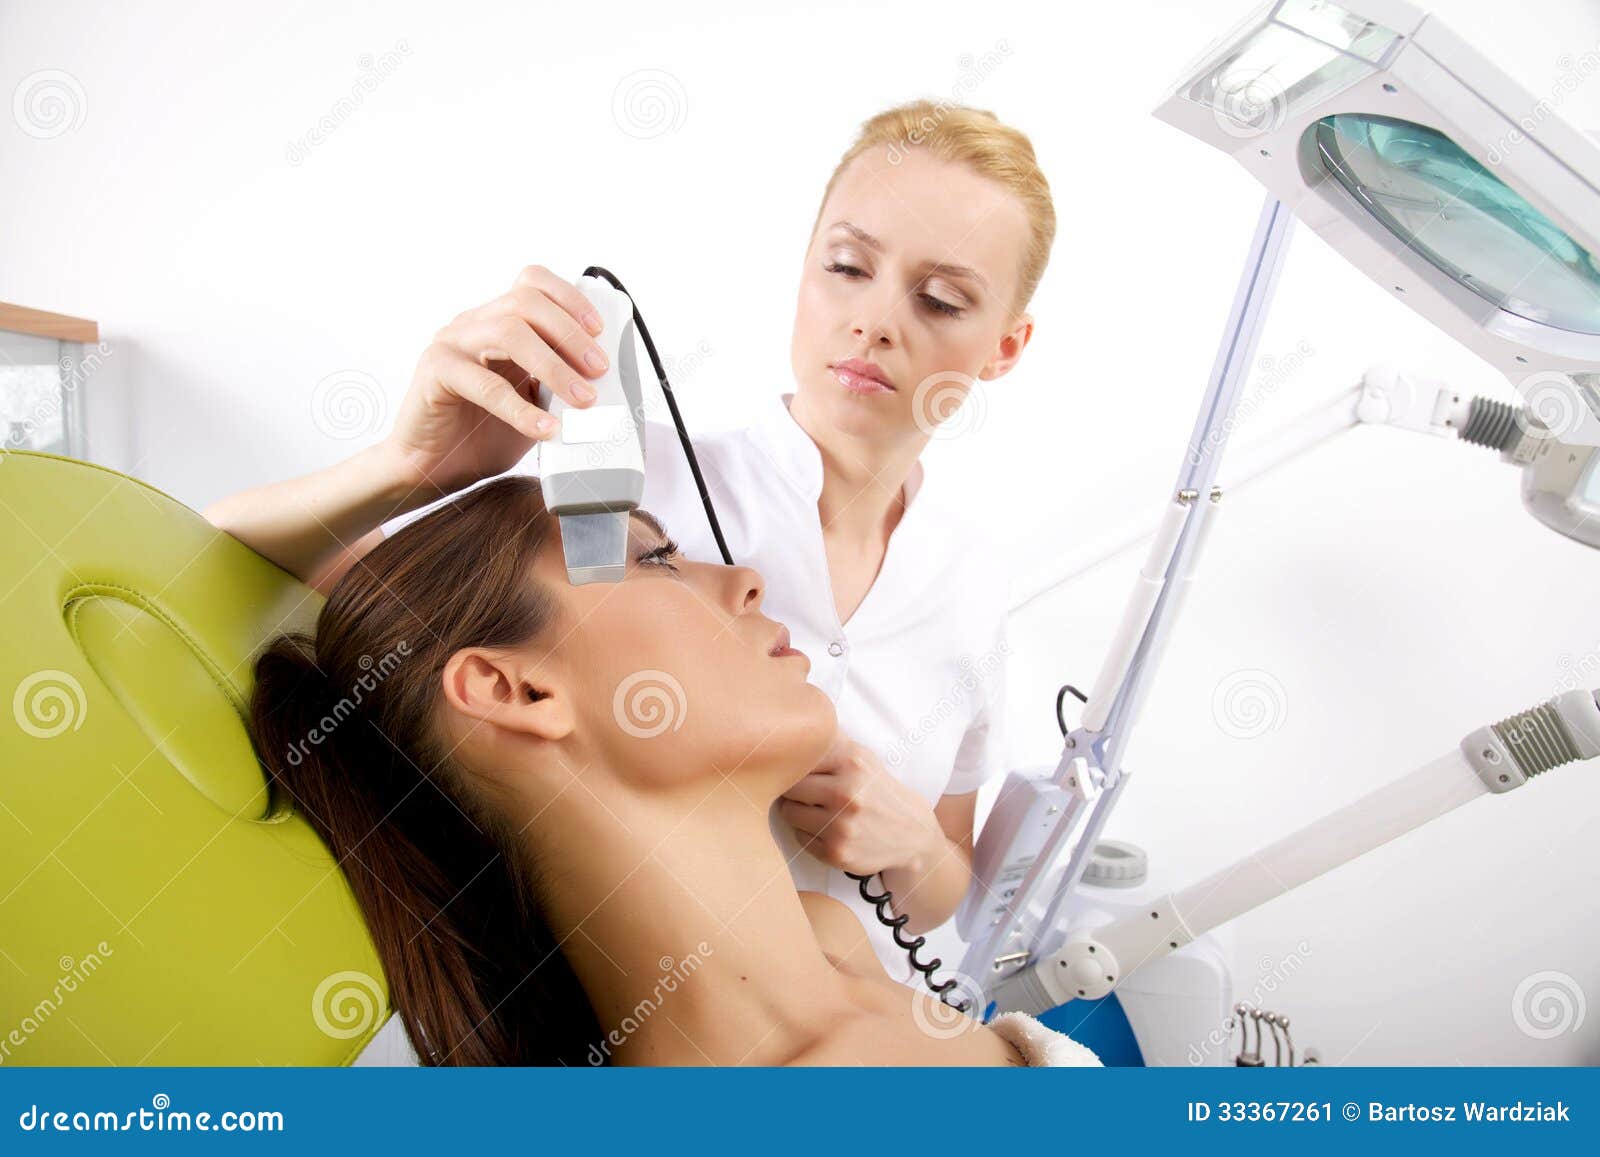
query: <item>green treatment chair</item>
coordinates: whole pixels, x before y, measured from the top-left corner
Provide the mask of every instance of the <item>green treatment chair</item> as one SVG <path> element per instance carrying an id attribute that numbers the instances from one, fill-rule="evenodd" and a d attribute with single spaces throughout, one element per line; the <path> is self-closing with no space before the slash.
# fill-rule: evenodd
<path id="1" fill-rule="evenodd" d="M 242 722 L 257 649 L 281 629 L 310 629 L 322 598 L 172 498 L 114 470 L 44 453 L 0 452 L 0 1044 L 0 1065 L 334 1065 L 352 1062 L 390 1015 L 387 985 L 344 875 L 302 816 L 266 783 Z"/>

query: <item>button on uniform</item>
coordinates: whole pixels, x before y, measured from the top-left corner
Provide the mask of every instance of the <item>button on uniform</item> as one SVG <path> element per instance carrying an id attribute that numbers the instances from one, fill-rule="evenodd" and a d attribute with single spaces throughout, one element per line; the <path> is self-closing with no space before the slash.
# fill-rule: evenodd
<path id="1" fill-rule="evenodd" d="M 829 654 L 834 657 L 840 657 L 844 652 L 845 648 L 843 642 L 839 640 L 834 640 L 829 643 L 827 650 Z"/>

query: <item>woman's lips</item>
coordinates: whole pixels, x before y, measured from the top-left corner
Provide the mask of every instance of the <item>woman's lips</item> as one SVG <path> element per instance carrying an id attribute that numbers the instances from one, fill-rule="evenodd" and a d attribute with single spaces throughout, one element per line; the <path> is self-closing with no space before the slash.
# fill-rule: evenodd
<path id="1" fill-rule="evenodd" d="M 779 658 L 793 656 L 805 657 L 804 653 L 790 646 L 790 634 L 786 626 L 780 626 L 778 637 L 773 646 L 769 651 L 769 655 Z"/>
<path id="2" fill-rule="evenodd" d="M 856 359 L 830 365 L 830 370 L 838 381 L 846 390 L 859 395 L 868 395 L 894 393 L 894 387 L 875 375 L 883 372 Z"/>

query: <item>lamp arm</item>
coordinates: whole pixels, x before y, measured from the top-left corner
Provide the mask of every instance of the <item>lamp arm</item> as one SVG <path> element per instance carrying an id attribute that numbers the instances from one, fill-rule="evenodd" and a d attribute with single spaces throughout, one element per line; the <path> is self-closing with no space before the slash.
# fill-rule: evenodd
<path id="1" fill-rule="evenodd" d="M 1187 887 L 1153 900 L 1139 912 L 1093 928 L 1072 931 L 1060 946 L 994 986 L 989 993 L 1000 1009 L 1040 1012 L 1071 1000 L 1101 998 L 1143 964 L 1177 949 L 1214 928 L 1486 794 L 1504 794 L 1557 767 L 1579 762 L 1600 771 L 1600 691 L 1578 688 L 1468 734 L 1454 750 Z"/>

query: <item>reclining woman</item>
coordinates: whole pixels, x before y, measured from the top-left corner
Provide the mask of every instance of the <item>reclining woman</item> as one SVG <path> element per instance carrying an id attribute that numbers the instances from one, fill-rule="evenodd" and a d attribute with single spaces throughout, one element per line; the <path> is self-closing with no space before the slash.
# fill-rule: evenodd
<path id="1" fill-rule="evenodd" d="M 815 766 L 839 735 L 832 701 L 806 679 L 810 660 L 789 646 L 786 628 L 760 613 L 764 582 L 755 570 L 683 561 L 654 519 L 640 511 L 630 521 L 630 565 L 620 583 L 568 585 L 556 521 L 546 513 L 536 479 L 512 475 L 474 487 L 384 541 L 332 588 L 314 632 L 277 637 L 258 658 L 250 731 L 261 759 L 340 862 L 373 937 L 402 1023 L 424 1064 L 837 1064 L 914 1065 L 1099 1064 L 1091 1051 L 1017 1013 L 983 1026 L 888 978 L 853 914 L 836 900 L 796 890 L 767 823 L 770 804 Z"/>

